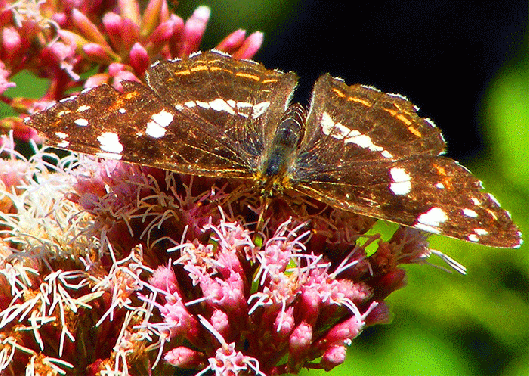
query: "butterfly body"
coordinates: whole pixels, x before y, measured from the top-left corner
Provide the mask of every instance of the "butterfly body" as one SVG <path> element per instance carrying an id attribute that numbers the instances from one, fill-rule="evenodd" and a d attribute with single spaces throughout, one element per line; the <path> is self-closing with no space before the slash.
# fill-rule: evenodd
<path id="1" fill-rule="evenodd" d="M 274 195 L 274 192 L 290 185 L 290 180 L 295 172 L 295 160 L 305 119 L 304 114 L 305 110 L 300 104 L 291 104 L 285 112 L 284 116 L 276 130 L 268 151 L 264 153 L 257 179 L 263 187 L 262 192 L 268 196 Z"/>

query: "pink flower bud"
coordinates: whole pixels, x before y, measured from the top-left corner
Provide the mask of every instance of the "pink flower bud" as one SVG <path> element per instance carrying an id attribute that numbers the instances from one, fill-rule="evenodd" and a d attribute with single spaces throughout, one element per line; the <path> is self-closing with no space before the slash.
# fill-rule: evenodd
<path id="1" fill-rule="evenodd" d="M 324 337 L 318 341 L 319 346 L 324 347 L 337 344 L 340 345 L 344 343 L 345 341 L 354 339 L 360 332 L 364 325 L 362 319 L 358 317 L 353 314 L 350 318 L 332 327 Z"/>
<path id="2" fill-rule="evenodd" d="M 149 278 L 149 283 L 155 287 L 170 294 L 175 293 L 178 289 L 177 285 L 176 276 L 174 272 L 170 267 L 166 266 L 159 266 L 154 272 L 150 279 Z"/>
<path id="3" fill-rule="evenodd" d="M 309 349 L 312 342 L 312 326 L 304 322 L 296 327 L 291 335 L 289 340 L 290 352 L 294 358 L 299 358 L 303 356 Z"/>
<path id="4" fill-rule="evenodd" d="M 165 2 L 162 0 L 150 0 L 143 14 L 142 21 L 142 34 L 145 36 L 150 34 L 157 26 L 160 22 L 161 11 L 162 5 Z"/>
<path id="5" fill-rule="evenodd" d="M 251 59 L 259 49 L 261 47 L 264 36 L 263 32 L 255 32 L 246 39 L 242 45 L 237 51 L 233 53 L 233 57 L 239 59 Z"/>
<path id="6" fill-rule="evenodd" d="M 184 43 L 181 50 L 181 56 L 186 56 L 193 52 L 197 50 L 199 46 L 206 28 L 210 15 L 210 9 L 205 6 L 200 6 L 194 11 L 193 15 L 189 18 L 185 24 L 184 31 Z"/>
<path id="7" fill-rule="evenodd" d="M 103 84 L 104 83 L 108 83 L 110 79 L 110 75 L 103 73 L 99 74 L 96 74 L 91 76 L 85 81 L 84 88 L 90 88 L 99 86 Z"/>
<path id="8" fill-rule="evenodd" d="M 136 0 L 120 0 L 119 5 L 121 13 L 122 18 L 127 19 L 134 23 L 136 26 L 140 25 L 141 21 L 140 13 L 139 8 L 140 3 Z"/>
<path id="9" fill-rule="evenodd" d="M 143 77 L 145 73 L 150 64 L 150 60 L 149 55 L 145 48 L 139 43 L 135 43 L 131 49 L 129 55 L 129 59 L 131 67 L 133 68 L 137 76 Z"/>
<path id="10" fill-rule="evenodd" d="M 101 44 L 103 46 L 108 47 L 107 43 L 104 36 L 99 30 L 96 25 L 91 22 L 83 13 L 78 10 L 74 8 L 72 12 L 72 18 L 75 26 L 86 39 L 95 43 Z"/>
<path id="11" fill-rule="evenodd" d="M 322 357 L 321 362 L 322 367 L 325 371 L 329 371 L 338 365 L 342 364 L 345 361 L 347 350 L 345 346 L 333 346 L 327 349 Z"/>
<path id="12" fill-rule="evenodd" d="M 157 26 L 149 37 L 149 43 L 156 45 L 158 44 L 162 44 L 166 42 L 170 39 L 173 34 L 174 30 L 174 20 L 169 20 L 162 23 Z"/>
<path id="13" fill-rule="evenodd" d="M 289 307 L 286 311 L 282 311 L 278 314 L 274 323 L 274 334 L 278 339 L 280 341 L 284 340 L 292 331 L 295 325 L 293 313 L 293 307 Z"/>
<path id="14" fill-rule="evenodd" d="M 230 34 L 221 41 L 215 48 L 219 50 L 224 52 L 231 53 L 239 48 L 243 43 L 245 39 L 246 31 L 241 29 L 238 29 Z"/>
<path id="15" fill-rule="evenodd" d="M 164 355 L 164 359 L 171 365 L 185 369 L 197 368 L 201 363 L 205 360 L 203 354 L 197 351 L 194 351 L 188 348 L 184 347 L 178 347 L 169 351 Z"/>
<path id="16" fill-rule="evenodd" d="M 102 23 L 104 27 L 106 34 L 110 40 L 112 45 L 114 49 L 120 52 L 122 51 L 123 44 L 121 36 L 122 18 L 117 14 L 112 12 L 108 12 L 110 13 L 105 14 L 102 20 Z"/>
<path id="17" fill-rule="evenodd" d="M 228 330 L 230 326 L 228 315 L 223 311 L 219 309 L 215 309 L 210 319 L 210 321 L 213 327 L 221 336 L 226 337 L 228 336 Z"/>
<path id="18" fill-rule="evenodd" d="M 85 53 L 87 58 L 95 62 L 102 64 L 110 64 L 112 61 L 110 56 L 107 52 L 104 47 L 99 44 L 93 43 L 86 43 L 82 48 L 84 53 Z"/>
<path id="19" fill-rule="evenodd" d="M 123 18 L 121 22 L 120 34 L 122 42 L 121 50 L 126 51 L 130 50 L 134 44 L 138 42 L 140 38 L 140 30 L 138 25 L 131 20 L 127 18 Z"/>
<path id="20" fill-rule="evenodd" d="M 6 27 L 2 29 L 2 59 L 7 62 L 11 61 L 12 62 L 18 54 L 22 46 L 22 39 L 20 35 L 17 30 L 13 27 Z"/>

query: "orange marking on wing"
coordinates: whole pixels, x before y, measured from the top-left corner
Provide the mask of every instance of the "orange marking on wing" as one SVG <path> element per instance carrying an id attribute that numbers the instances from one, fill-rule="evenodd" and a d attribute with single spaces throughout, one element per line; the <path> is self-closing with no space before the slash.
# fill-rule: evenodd
<path id="1" fill-rule="evenodd" d="M 422 137 L 422 136 L 421 132 L 412 126 L 408 126 L 408 129 L 410 132 L 418 137 Z"/>
<path id="2" fill-rule="evenodd" d="M 245 78 L 248 78 L 257 81 L 261 80 L 260 79 L 259 76 L 253 75 L 254 74 L 244 73 L 239 72 L 234 75 Z"/>
<path id="3" fill-rule="evenodd" d="M 192 67 L 191 70 L 193 72 L 201 71 L 205 71 L 209 69 L 210 68 L 206 65 L 197 65 L 199 66 Z"/>
<path id="4" fill-rule="evenodd" d="M 371 103 L 368 101 L 364 99 L 356 97 L 351 97 L 351 96 L 346 99 L 349 101 L 356 102 L 368 107 L 371 107 Z"/>
<path id="5" fill-rule="evenodd" d="M 177 75 L 187 75 L 191 74 L 191 71 L 189 70 L 185 70 L 181 71 L 175 71 L 174 74 Z"/>
<path id="6" fill-rule="evenodd" d="M 342 98 L 346 96 L 344 93 L 339 90 L 335 88 L 331 89 L 340 97 L 342 97 Z"/>
<path id="7" fill-rule="evenodd" d="M 438 175 L 443 177 L 442 180 L 443 185 L 445 186 L 447 190 L 451 190 L 453 189 L 452 182 L 452 177 L 448 176 L 446 172 L 446 169 L 442 166 L 441 166 L 434 164 L 434 166 L 437 171 Z"/>

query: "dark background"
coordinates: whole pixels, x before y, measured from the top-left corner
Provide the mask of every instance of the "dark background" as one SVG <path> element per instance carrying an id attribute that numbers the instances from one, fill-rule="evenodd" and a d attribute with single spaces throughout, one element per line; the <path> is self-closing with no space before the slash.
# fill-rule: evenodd
<path id="1" fill-rule="evenodd" d="M 504 64 L 517 58 L 516 53 L 525 42 L 524 37 L 527 26 L 528 1 L 381 1 L 345 2 L 312 0 L 308 1 L 221 1 L 183 2 L 177 11 L 185 16 L 198 4 L 208 5 L 213 9 L 203 48 L 212 48 L 223 35 L 239 27 L 252 31 L 261 30 L 265 32 L 265 43 L 255 59 L 272 68 L 297 72 L 301 79 L 296 98 L 308 100 L 313 83 L 320 74 L 327 72 L 344 79 L 350 84 L 359 83 L 375 86 L 383 91 L 403 94 L 421 109 L 421 115 L 432 119 L 443 131 L 449 147 L 449 156 L 464 161 L 487 151 L 478 130 L 481 125 L 479 116 L 481 99 L 490 81 Z"/>

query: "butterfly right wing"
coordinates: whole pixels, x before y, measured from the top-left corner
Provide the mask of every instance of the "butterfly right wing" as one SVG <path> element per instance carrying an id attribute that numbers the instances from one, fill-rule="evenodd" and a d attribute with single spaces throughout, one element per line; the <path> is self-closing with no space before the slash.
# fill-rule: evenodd
<path id="1" fill-rule="evenodd" d="M 521 234 L 506 211 L 502 209 L 496 200 L 484 190 L 479 180 L 454 160 L 440 156 L 445 146 L 441 133 L 431 122 L 418 116 L 416 107 L 402 96 L 382 93 L 372 88 L 359 85 L 347 86 L 343 81 L 324 75 L 317 81 L 313 93 L 313 101 L 307 120 L 307 127 L 292 172 L 293 189 L 333 206 L 371 217 L 390 221 L 434 233 L 495 247 L 518 247 L 521 243 Z"/>

